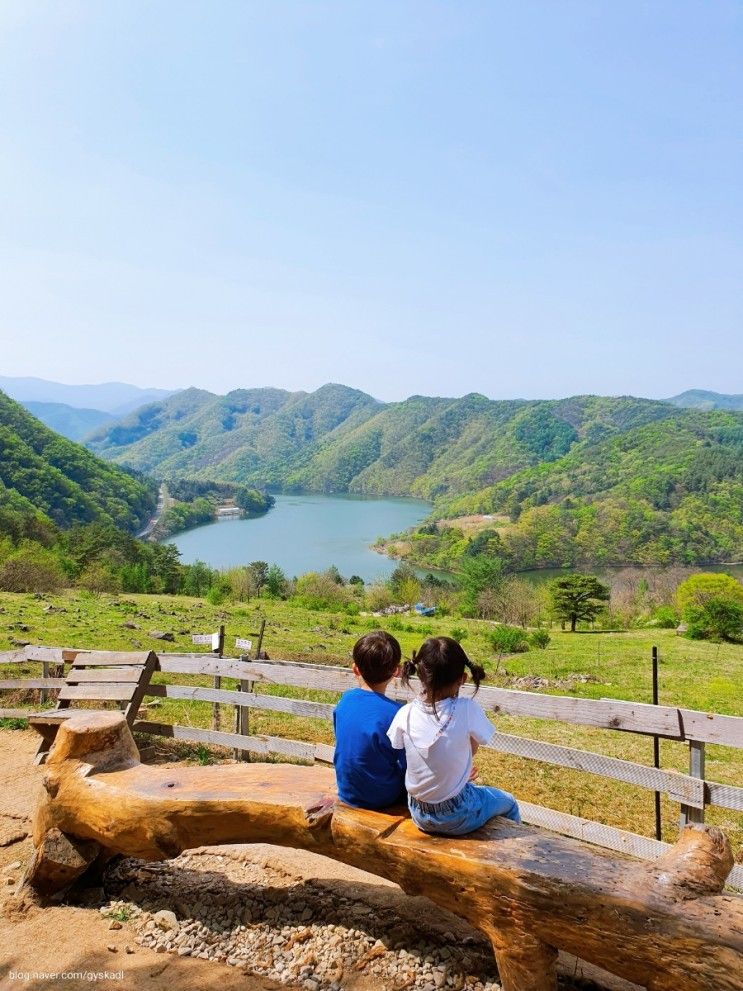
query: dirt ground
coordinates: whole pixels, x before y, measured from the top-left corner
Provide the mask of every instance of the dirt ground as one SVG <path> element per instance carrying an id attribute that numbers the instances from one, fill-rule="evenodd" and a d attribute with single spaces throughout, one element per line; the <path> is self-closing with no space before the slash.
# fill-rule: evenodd
<path id="1" fill-rule="evenodd" d="M 64 905 L 32 910 L 21 915 L 13 911 L 12 893 L 33 850 L 30 838 L 31 816 L 40 789 L 41 770 L 32 764 L 38 738 L 33 732 L 0 731 L 0 990 L 5 991 L 47 991 L 58 988 L 68 991 L 89 991 L 93 987 L 127 991 L 144 988 L 151 991 L 267 991 L 287 986 L 236 972 L 233 968 L 215 962 L 154 953 L 135 944 L 131 929 L 126 925 L 116 932 L 109 929 L 110 921 L 95 908 Z M 62 977 L 69 973 L 80 973 L 81 977 Z"/>
<path id="2" fill-rule="evenodd" d="M 75 991 L 96 987 L 127 991 L 135 989 L 149 991 L 300 991 L 302 984 L 278 983 L 217 961 L 185 957 L 139 945 L 134 920 L 124 920 L 118 928 L 111 928 L 112 920 L 101 913 L 102 889 L 91 890 L 88 904 L 65 904 L 19 911 L 14 893 L 32 853 L 31 818 L 40 792 L 42 769 L 32 764 L 38 738 L 30 731 L 0 730 L 0 991 L 48 991 L 53 988 Z M 209 872 L 223 872 L 229 885 L 251 877 L 277 892 L 302 886 L 322 891 L 320 905 L 349 904 L 349 911 L 365 914 L 390 930 L 403 930 L 442 946 L 466 946 L 469 967 L 493 981 L 493 960 L 488 944 L 463 921 L 442 911 L 425 899 L 408 897 L 393 883 L 310 853 L 261 845 L 192 850 L 188 858 L 192 869 L 204 871 L 204 886 Z M 372 972 L 353 972 L 341 982 L 344 991 L 387 991 Z M 171 873 L 175 898 L 182 867 L 176 861 L 162 867 Z M 564 960 L 564 972 L 591 975 L 590 968 L 574 969 L 575 960 Z M 601 983 L 616 990 L 632 987 L 623 982 Z M 560 985 L 565 989 L 588 986 L 571 980 Z"/>

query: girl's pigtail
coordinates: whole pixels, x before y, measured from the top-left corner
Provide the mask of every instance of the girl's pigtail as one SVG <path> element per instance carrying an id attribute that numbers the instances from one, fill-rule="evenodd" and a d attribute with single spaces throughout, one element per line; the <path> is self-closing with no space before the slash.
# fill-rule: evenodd
<path id="1" fill-rule="evenodd" d="M 474 663 L 468 659 L 466 664 L 470 671 L 472 680 L 475 686 L 475 692 L 479 689 L 480 684 L 487 676 L 485 670 L 481 665 Z"/>
<path id="2" fill-rule="evenodd" d="M 416 651 L 413 651 L 410 659 L 406 660 L 402 668 L 401 681 L 402 684 L 409 688 L 411 678 L 415 676 L 417 668 L 416 667 Z"/>

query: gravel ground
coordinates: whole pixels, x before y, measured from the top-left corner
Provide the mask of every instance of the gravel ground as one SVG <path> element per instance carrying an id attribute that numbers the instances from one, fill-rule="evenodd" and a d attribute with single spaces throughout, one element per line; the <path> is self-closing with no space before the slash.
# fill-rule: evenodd
<path id="1" fill-rule="evenodd" d="M 367 893 L 352 885 L 311 879 L 298 883 L 294 874 L 264 861 L 255 862 L 241 847 L 192 850 L 165 864 L 151 864 L 129 858 L 110 867 L 106 881 L 107 900 L 100 913 L 134 926 L 136 943 L 155 951 L 222 962 L 251 974 L 310 991 L 340 991 L 347 988 L 404 989 L 475 991 L 499 991 L 491 946 L 478 935 L 447 930 L 450 917 L 423 920 L 419 912 L 398 912 L 397 889 L 372 885 Z"/>

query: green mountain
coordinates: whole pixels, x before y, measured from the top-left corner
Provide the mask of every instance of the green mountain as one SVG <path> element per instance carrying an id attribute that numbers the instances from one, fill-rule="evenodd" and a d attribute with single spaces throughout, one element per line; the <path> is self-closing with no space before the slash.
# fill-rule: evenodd
<path id="1" fill-rule="evenodd" d="M 304 457 L 322 439 L 344 424 L 354 425 L 381 408 L 381 404 L 358 390 L 330 384 L 310 394 L 269 388 L 233 391 L 224 397 L 190 388 L 163 401 L 143 407 L 124 419 L 102 428 L 89 437 L 87 443 L 91 450 L 107 458 L 164 477 L 182 476 L 284 487 L 289 469 L 302 463 Z"/>
<path id="2" fill-rule="evenodd" d="M 692 389 L 664 401 L 678 407 L 705 410 L 719 409 L 733 411 L 743 411 L 743 395 L 722 394 L 706 390 Z"/>
<path id="3" fill-rule="evenodd" d="M 34 416 L 51 429 L 72 441 L 79 441 L 103 424 L 112 420 L 112 415 L 99 410 L 77 408 L 61 403 L 50 403 L 31 401 L 26 401 L 21 404 Z"/>
<path id="4" fill-rule="evenodd" d="M 411 539 L 405 553 L 412 561 L 433 565 L 454 564 L 479 553 L 498 554 L 516 569 L 577 566 L 697 564 L 743 560 L 743 413 L 674 411 L 672 415 L 593 442 L 587 439 L 576 444 L 564 457 L 524 469 L 499 482 L 447 504 L 449 515 L 485 514 L 479 531 L 468 534 L 456 526 L 423 526 Z"/>
<path id="5" fill-rule="evenodd" d="M 155 484 L 105 462 L 81 446 L 55 433 L 35 418 L 21 405 L 0 392 L 0 508 L 27 516 L 42 516 L 61 528 L 94 521 L 112 523 L 130 532 L 136 531 L 153 511 L 157 496 Z"/>
<path id="6" fill-rule="evenodd" d="M 583 439 L 591 442 L 675 414 L 670 405 L 645 399 L 585 397 L 554 401 L 493 401 L 474 393 L 458 399 L 415 396 L 400 403 L 382 404 L 362 392 L 329 384 L 310 394 L 269 389 L 236 391 L 222 397 L 192 389 L 143 408 L 123 420 L 103 427 L 87 440 L 91 449 L 106 457 L 162 477 L 185 476 L 272 486 L 276 488 L 420 496 L 440 503 L 485 488 L 523 468 L 561 457 Z"/>

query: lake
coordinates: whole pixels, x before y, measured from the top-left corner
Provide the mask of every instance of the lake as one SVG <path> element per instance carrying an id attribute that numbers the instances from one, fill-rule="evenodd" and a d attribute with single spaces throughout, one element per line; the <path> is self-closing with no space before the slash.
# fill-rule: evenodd
<path id="1" fill-rule="evenodd" d="M 261 560 L 279 565 L 289 577 L 335 565 L 344 577 L 358 575 L 366 581 L 388 577 L 396 566 L 396 562 L 368 548 L 378 537 L 389 535 L 420 523 L 430 512 L 430 505 L 424 501 L 402 498 L 371 498 L 336 495 L 308 494 L 276 495 L 276 505 L 266 514 L 258 518 L 215 522 L 182 533 L 167 539 L 178 547 L 184 564 L 200 560 L 214 567 L 224 568 Z"/>

